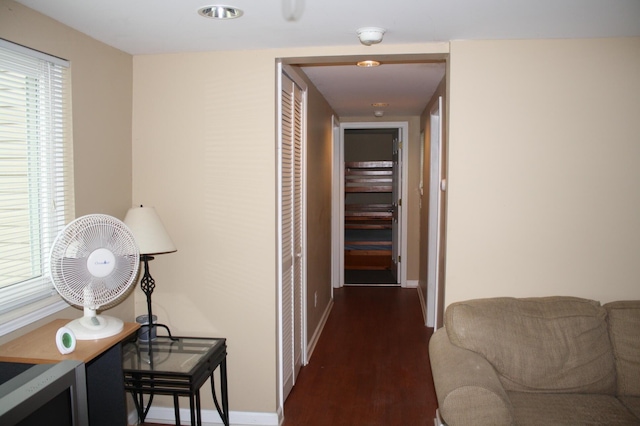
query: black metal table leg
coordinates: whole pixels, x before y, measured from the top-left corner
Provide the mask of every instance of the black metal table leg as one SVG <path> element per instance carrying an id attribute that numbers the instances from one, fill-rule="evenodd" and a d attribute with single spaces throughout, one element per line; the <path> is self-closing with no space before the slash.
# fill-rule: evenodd
<path id="1" fill-rule="evenodd" d="M 193 393 L 192 392 L 189 396 L 190 412 L 190 419 L 191 425 L 196 425 L 195 405 L 195 400 L 194 402 L 195 397 Z"/>
<path id="2" fill-rule="evenodd" d="M 139 422 L 144 422 L 153 402 L 154 394 L 152 393 L 149 394 L 149 399 L 146 405 L 144 403 L 144 393 L 141 391 L 131 391 L 132 397 L 138 416 Z M 138 386 L 140 386 L 138 381 Z"/>
<path id="3" fill-rule="evenodd" d="M 196 411 L 197 421 L 197 425 L 200 426 L 202 425 L 201 410 L 201 405 L 200 392 L 201 391 L 197 390 L 195 395 L 196 401 Z"/>
<path id="4" fill-rule="evenodd" d="M 229 417 L 228 404 L 227 385 L 226 362 L 226 358 L 222 360 L 220 366 L 221 386 L 221 390 L 222 408 L 218 401 L 215 388 L 214 377 L 214 371 L 212 371 L 210 378 L 211 384 L 212 394 L 215 406 L 225 426 L 229 426 Z"/>
<path id="5" fill-rule="evenodd" d="M 226 426 L 230 426 L 228 399 L 227 377 L 227 373 L 226 356 L 222 361 L 220 367 L 221 383 L 222 403 L 223 407 L 223 411 L 225 414 L 223 421 Z"/>
<path id="6" fill-rule="evenodd" d="M 175 417 L 176 425 L 180 425 L 181 423 L 180 417 L 179 406 L 178 394 L 174 394 L 173 396 L 174 402 L 174 413 Z"/>

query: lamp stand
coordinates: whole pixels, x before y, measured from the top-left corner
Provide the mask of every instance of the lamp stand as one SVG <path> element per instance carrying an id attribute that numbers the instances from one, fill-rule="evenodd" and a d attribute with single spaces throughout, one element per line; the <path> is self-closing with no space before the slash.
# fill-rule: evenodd
<path id="1" fill-rule="evenodd" d="M 153 322 L 152 309 L 151 296 L 155 288 L 155 281 L 150 274 L 148 262 L 155 258 L 146 254 L 141 255 L 141 259 L 144 263 L 144 274 L 141 280 L 141 288 L 146 296 L 148 315 L 148 325 L 142 325 L 142 327 L 147 327 L 148 329 L 149 342 L 151 342 L 151 338 L 153 335 L 154 328 L 160 327 L 165 328 L 172 340 L 178 340 L 172 336 L 168 327 L 164 324 L 156 324 Z"/>

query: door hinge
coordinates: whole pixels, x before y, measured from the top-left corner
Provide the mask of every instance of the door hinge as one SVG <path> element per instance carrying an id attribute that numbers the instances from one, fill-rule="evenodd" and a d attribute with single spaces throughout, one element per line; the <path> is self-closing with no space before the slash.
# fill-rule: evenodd
<path id="1" fill-rule="evenodd" d="M 401 263 L 401 255 L 399 255 L 398 258 L 398 263 Z"/>
<path id="2" fill-rule="evenodd" d="M 398 149 L 401 150 L 403 147 L 403 143 L 401 140 L 398 145 Z"/>
<path id="3" fill-rule="evenodd" d="M 399 199 L 398 202 L 398 206 L 401 207 L 402 205 L 402 199 Z"/>

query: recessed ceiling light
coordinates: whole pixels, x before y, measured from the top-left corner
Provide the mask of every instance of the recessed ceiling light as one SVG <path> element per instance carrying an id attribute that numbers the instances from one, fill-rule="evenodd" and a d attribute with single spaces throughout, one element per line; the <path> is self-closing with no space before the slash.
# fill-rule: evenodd
<path id="1" fill-rule="evenodd" d="M 357 62 L 357 66 L 360 67 L 376 67 L 380 65 L 380 63 L 379 61 L 371 60 L 363 60 L 365 61 L 361 61 Z"/>
<path id="2" fill-rule="evenodd" d="M 206 6 L 199 9 L 198 12 L 201 16 L 214 19 L 232 19 L 237 18 L 243 15 L 243 11 L 237 8 L 231 6 L 219 5 L 212 5 L 210 6 Z"/>
<path id="3" fill-rule="evenodd" d="M 388 103 L 372 103 L 371 105 L 374 107 L 385 107 L 389 105 Z"/>

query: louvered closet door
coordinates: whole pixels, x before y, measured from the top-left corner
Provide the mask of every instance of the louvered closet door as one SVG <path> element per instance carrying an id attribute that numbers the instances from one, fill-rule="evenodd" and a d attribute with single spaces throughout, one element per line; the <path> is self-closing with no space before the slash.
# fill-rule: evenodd
<path id="1" fill-rule="evenodd" d="M 289 77 L 282 75 L 282 132 L 281 155 L 281 215 L 282 241 L 281 239 L 282 321 L 283 395 L 285 400 L 295 383 L 296 376 L 302 364 L 302 307 L 303 257 L 303 204 L 302 129 L 303 103 L 302 91 Z"/>

